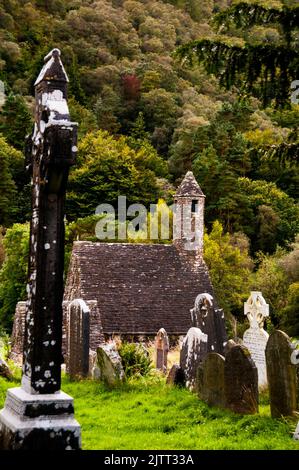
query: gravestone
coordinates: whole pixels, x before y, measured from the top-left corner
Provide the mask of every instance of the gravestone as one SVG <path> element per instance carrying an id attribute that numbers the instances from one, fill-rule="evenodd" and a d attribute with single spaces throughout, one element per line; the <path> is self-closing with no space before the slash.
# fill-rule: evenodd
<path id="1" fill-rule="evenodd" d="M 196 375 L 195 385 L 194 390 L 201 399 L 202 399 L 203 385 L 203 362 L 201 362 L 197 368 Z"/>
<path id="2" fill-rule="evenodd" d="M 253 361 L 247 348 L 241 345 L 237 345 L 229 350 L 225 358 L 224 373 L 225 406 L 233 412 L 241 414 L 253 414 L 258 412 L 258 375 L 256 366 Z"/>
<path id="3" fill-rule="evenodd" d="M 297 388 L 296 365 L 292 363 L 291 356 L 293 352 L 293 348 L 290 340 L 286 333 L 276 329 L 270 336 L 266 348 L 266 356 L 268 383 L 269 389 L 271 414 L 273 418 L 278 418 L 282 416 L 292 416 L 297 408 Z"/>
<path id="4" fill-rule="evenodd" d="M 231 340 L 228 340 L 224 348 L 224 356 L 226 356 L 229 350 L 236 346 L 237 344 L 234 340 L 230 339 Z"/>
<path id="5" fill-rule="evenodd" d="M 94 369 L 94 374 L 101 380 L 107 384 L 111 386 L 115 385 L 124 380 L 125 376 L 122 364 L 121 358 L 117 350 L 115 342 L 111 342 L 104 344 L 100 345 L 97 349 L 97 359 L 96 366 Z"/>
<path id="6" fill-rule="evenodd" d="M 244 304 L 244 313 L 247 317 L 251 327 L 245 331 L 243 337 L 243 343 L 249 350 L 252 358 L 257 367 L 259 387 L 263 388 L 267 386 L 267 377 L 265 351 L 269 335 L 263 328 L 265 318 L 269 316 L 269 306 L 263 297 L 261 292 L 253 291 L 248 299 Z"/>
<path id="7" fill-rule="evenodd" d="M 18 363 L 22 363 L 23 350 L 24 342 L 25 322 L 26 316 L 26 307 L 27 303 L 22 301 L 17 303 L 15 311 L 13 327 L 12 336 L 12 341 L 10 357 L 13 360 Z"/>
<path id="8" fill-rule="evenodd" d="M 158 332 L 155 340 L 156 350 L 156 367 L 157 369 L 162 371 L 165 373 L 167 370 L 167 359 L 169 348 L 169 342 L 167 334 L 164 328 L 161 328 Z"/>
<path id="9" fill-rule="evenodd" d="M 212 406 L 225 407 L 224 377 L 224 369 L 225 361 L 224 357 L 217 353 L 208 353 L 203 363 L 203 372 L 201 393 L 201 397 L 208 405 Z"/>
<path id="10" fill-rule="evenodd" d="M 202 332 L 199 328 L 191 327 L 185 337 L 182 344 L 182 348 L 180 354 L 180 366 L 184 373 L 185 377 L 185 382 L 187 387 L 192 390 L 195 388 L 196 381 L 197 369 L 207 354 L 207 345 L 208 339 L 207 335 Z"/>
<path id="11" fill-rule="evenodd" d="M 166 380 L 166 383 L 170 385 L 178 385 L 178 386 L 186 384 L 185 383 L 185 378 L 184 373 L 180 366 L 178 364 L 174 364 L 171 368 Z"/>
<path id="12" fill-rule="evenodd" d="M 67 102 L 67 89 L 68 79 L 57 48 L 45 57 L 45 64 L 35 83 L 35 122 L 33 134 L 27 141 L 26 150 L 27 169 L 31 172 L 32 190 L 32 215 L 30 229 L 30 248 L 29 253 L 26 315 L 22 383 L 21 388 L 8 389 L 4 408 L 0 414 L 0 448 L 14 450 L 66 450 L 79 449 L 81 444 L 80 427 L 74 417 L 73 399 L 61 391 L 62 335 L 62 315 L 64 260 L 64 211 L 66 188 L 70 166 L 75 163 L 77 148 L 77 124 L 71 122 Z"/>
<path id="13" fill-rule="evenodd" d="M 194 308 L 190 310 L 191 316 L 191 321 L 193 326 L 199 329 L 208 336 L 207 348 L 207 352 L 216 352 L 222 354 L 224 353 L 224 347 L 227 341 L 227 336 L 225 326 L 224 311 L 215 307 L 215 303 L 213 297 L 207 293 L 203 293 L 196 296 Z"/>
<path id="14" fill-rule="evenodd" d="M 67 340 L 66 370 L 72 379 L 79 377 L 87 377 L 89 370 L 89 350 L 90 316 L 90 311 L 85 302 L 81 299 L 75 299 L 68 305 Z"/>

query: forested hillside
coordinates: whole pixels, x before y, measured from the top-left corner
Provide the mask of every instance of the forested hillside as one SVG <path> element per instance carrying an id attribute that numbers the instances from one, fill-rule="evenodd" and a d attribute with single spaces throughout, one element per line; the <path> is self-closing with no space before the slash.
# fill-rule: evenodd
<path id="1" fill-rule="evenodd" d="M 290 144 L 296 155 L 299 106 L 291 103 L 288 80 L 281 83 L 275 72 L 283 69 L 282 62 L 270 62 L 272 72 L 266 76 L 262 63 L 257 60 L 251 63 L 252 81 L 243 70 L 239 75 L 238 47 L 246 48 L 258 57 L 262 50 L 274 58 L 278 49 L 289 43 L 291 65 L 285 73 L 296 76 L 299 45 L 298 19 L 291 0 L 247 1 L 237 15 L 225 16 L 228 8 L 237 3 L 230 0 L 114 1 L 69 0 L 0 0 L 0 80 L 4 81 L 6 100 L 0 111 L 0 262 L 0 324 L 9 330 L 16 301 L 25 296 L 28 221 L 30 216 L 30 181 L 24 169 L 24 143 L 26 134 L 31 131 L 34 99 L 33 84 L 43 64 L 43 57 L 54 47 L 59 47 L 70 79 L 69 100 L 72 119 L 79 122 L 79 155 L 77 165 L 71 170 L 67 202 L 67 233 L 68 251 L 74 239 L 94 236 L 94 214 L 97 205 L 104 202 L 115 204 L 119 195 L 127 195 L 128 202 L 155 203 L 160 197 L 170 202 L 175 187 L 187 170 L 192 169 L 206 197 L 206 226 L 205 255 L 219 299 L 229 319 L 232 313 L 242 322 L 242 304 L 251 289 L 261 290 L 271 307 L 271 324 L 283 327 L 293 334 L 299 334 L 299 252 L 297 235 L 299 231 L 299 174 L 295 159 L 289 158 Z M 250 4 L 264 7 L 264 17 L 250 12 Z M 283 26 L 294 11 L 287 31 Z M 199 60 L 189 60 L 195 49 Z M 286 16 L 276 15 L 277 10 Z"/>

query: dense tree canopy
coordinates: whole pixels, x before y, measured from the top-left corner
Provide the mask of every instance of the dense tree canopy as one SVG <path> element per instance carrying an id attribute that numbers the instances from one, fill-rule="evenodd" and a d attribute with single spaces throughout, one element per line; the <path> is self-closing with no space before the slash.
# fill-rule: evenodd
<path id="1" fill-rule="evenodd" d="M 290 98 L 291 83 L 298 78 L 299 67 L 297 33 L 299 26 L 299 8 L 297 2 L 282 1 L 275 4 L 271 2 L 248 2 L 240 1 L 216 16 L 215 21 L 220 30 L 219 36 L 209 39 L 204 39 L 190 43 L 180 48 L 180 56 L 192 59 L 194 51 L 199 61 L 204 63 L 209 72 L 218 75 L 222 84 L 229 88 L 234 85 L 256 95 L 263 100 L 264 104 L 269 102 L 274 98 L 278 104 L 285 104 Z"/>
<path id="2" fill-rule="evenodd" d="M 262 290 L 271 307 L 271 322 L 294 334 L 298 334 L 298 286 L 297 251 L 299 180 L 297 162 L 299 105 L 290 102 L 291 82 L 298 79 L 298 2 L 294 0 L 231 1 L 227 0 L 71 0 L 0 0 L 0 80 L 4 82 L 6 99 L 0 106 L 0 261 L 3 265 L 0 276 L 0 323 L 10 328 L 15 302 L 24 296 L 27 225 L 20 225 L 30 219 L 30 179 L 24 168 L 24 140 L 32 125 L 34 110 L 34 82 L 43 64 L 43 58 L 53 46 L 61 48 L 64 63 L 70 79 L 69 103 L 72 120 L 79 122 L 79 153 L 77 165 L 71 169 L 67 199 L 67 260 L 74 239 L 94 239 L 96 221 L 95 208 L 102 202 L 116 204 L 118 195 L 126 195 L 129 203 L 155 204 L 161 197 L 170 204 L 175 189 L 187 170 L 192 170 L 206 196 L 206 220 L 205 254 L 219 299 L 228 317 L 243 321 L 242 304 L 251 289 Z"/>
<path id="3" fill-rule="evenodd" d="M 167 175 L 167 167 L 165 163 L 157 154 L 150 144 L 139 146 L 135 140 L 135 149 L 130 145 L 131 140 L 122 137 L 116 140 L 106 132 L 99 131 L 96 133 L 87 135 L 81 142 L 79 146 L 79 158 L 77 166 L 70 174 L 67 208 L 67 215 L 72 219 L 89 215 L 95 212 L 97 206 L 102 203 L 112 204 L 116 209 L 118 196 L 126 196 L 128 205 L 134 203 L 140 203 L 148 206 L 152 201 L 156 202 L 161 192 L 155 176 L 163 177 Z"/>

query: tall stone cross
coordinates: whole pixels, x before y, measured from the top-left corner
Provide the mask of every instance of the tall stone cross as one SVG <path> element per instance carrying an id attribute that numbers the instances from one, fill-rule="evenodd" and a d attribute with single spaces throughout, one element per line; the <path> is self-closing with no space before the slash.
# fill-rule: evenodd
<path id="1" fill-rule="evenodd" d="M 60 58 L 60 50 L 54 49 L 45 58 L 45 63 L 35 83 L 35 122 L 33 134 L 27 141 L 26 155 L 27 167 L 32 176 L 32 211 L 27 292 L 28 296 L 27 305 L 22 380 L 21 388 L 9 389 L 4 409 L 0 415 L 0 448 L 21 449 L 78 449 L 80 445 L 80 428 L 73 416 L 73 399 L 60 391 L 61 381 L 62 346 L 62 312 L 64 257 L 64 213 L 66 186 L 70 166 L 75 163 L 77 148 L 77 124 L 71 122 L 67 102 L 67 90 L 68 78 Z"/>
<path id="2" fill-rule="evenodd" d="M 266 302 L 261 292 L 256 291 L 252 291 L 249 298 L 244 304 L 244 313 L 247 317 L 249 321 L 251 328 L 263 328 L 265 318 L 269 316 L 269 306 Z"/>
<path id="3" fill-rule="evenodd" d="M 266 359 L 265 354 L 266 345 L 269 337 L 268 333 L 263 328 L 265 318 L 269 316 L 269 306 L 266 302 L 261 292 L 256 291 L 252 291 L 248 299 L 244 304 L 244 313 L 249 320 L 250 328 L 245 331 L 243 337 L 243 342 L 250 352 L 258 371 L 258 381 L 259 387 L 265 387 L 267 383 Z"/>

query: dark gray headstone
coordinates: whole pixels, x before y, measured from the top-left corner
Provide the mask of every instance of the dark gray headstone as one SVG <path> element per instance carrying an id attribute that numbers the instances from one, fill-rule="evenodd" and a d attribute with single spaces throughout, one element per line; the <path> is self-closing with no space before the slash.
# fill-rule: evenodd
<path id="1" fill-rule="evenodd" d="M 198 367 L 196 373 L 195 391 L 200 399 L 204 399 L 202 398 L 203 388 L 203 362 L 201 362 Z"/>
<path id="2" fill-rule="evenodd" d="M 257 369 L 253 361 L 247 348 L 241 345 L 237 345 L 229 350 L 225 359 L 224 374 L 225 406 L 236 413 L 243 414 L 253 414 L 258 412 L 258 374 Z"/>
<path id="3" fill-rule="evenodd" d="M 184 372 L 186 382 L 186 386 L 191 390 L 195 388 L 196 383 L 197 369 L 202 362 L 205 357 L 207 353 L 207 343 L 208 339 L 207 335 L 202 332 L 199 328 L 192 327 L 189 330 L 185 338 L 184 338 L 180 355 L 180 366 Z"/>
<path id="4" fill-rule="evenodd" d="M 269 389 L 271 413 L 272 417 L 292 416 L 297 408 L 297 389 L 296 366 L 291 361 L 291 356 L 293 349 L 289 337 L 283 332 L 279 330 L 275 330 L 269 337 L 266 348 L 266 357 L 268 384 Z"/>
<path id="5" fill-rule="evenodd" d="M 167 377 L 166 382 L 167 384 L 172 385 L 183 386 L 185 383 L 185 378 L 183 370 L 182 370 L 178 364 L 174 364 L 170 370 L 170 371 Z"/>
<path id="6" fill-rule="evenodd" d="M 224 355 L 224 347 L 227 341 L 227 336 L 226 331 L 224 314 L 223 310 L 215 307 L 215 303 L 213 297 L 207 293 L 201 293 L 196 298 L 194 308 L 190 310 L 192 325 L 197 328 L 198 328 L 204 333 L 208 335 L 207 352 L 216 352 Z"/>
<path id="7" fill-rule="evenodd" d="M 167 369 L 167 362 L 169 347 L 169 342 L 167 334 L 164 328 L 161 328 L 158 332 L 155 340 L 156 350 L 156 368 L 166 373 Z"/>
<path id="8" fill-rule="evenodd" d="M 223 407 L 225 404 L 224 379 L 224 369 L 225 361 L 224 357 L 217 353 L 209 353 L 206 357 L 203 364 L 203 373 L 202 384 L 201 397 L 208 405 L 213 406 Z"/>
<path id="9" fill-rule="evenodd" d="M 76 299 L 69 304 L 68 309 L 67 336 L 67 354 L 66 369 L 71 378 L 74 379 L 77 377 L 87 377 L 89 370 L 89 346 L 90 324 L 90 312 L 88 307 L 82 299 Z"/>

